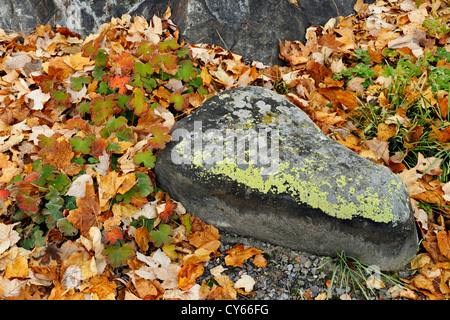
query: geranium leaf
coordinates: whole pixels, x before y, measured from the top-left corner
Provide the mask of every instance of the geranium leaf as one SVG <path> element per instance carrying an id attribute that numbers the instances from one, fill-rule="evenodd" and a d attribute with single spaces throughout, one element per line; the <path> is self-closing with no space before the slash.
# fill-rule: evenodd
<path id="1" fill-rule="evenodd" d="M 158 43 L 158 45 L 160 52 L 165 52 L 172 51 L 176 50 L 179 46 L 179 45 L 176 39 L 169 39 L 171 40 L 166 40 L 163 42 Z"/>
<path id="2" fill-rule="evenodd" d="M 78 91 L 82 89 L 84 85 L 86 85 L 90 83 L 92 79 L 91 78 L 90 76 L 83 76 L 79 77 L 75 77 L 71 78 L 71 81 L 70 88 L 75 91 Z"/>
<path id="3" fill-rule="evenodd" d="M 171 75 L 176 75 L 179 69 L 179 67 L 177 63 L 178 59 L 178 57 L 170 53 L 166 53 L 166 54 L 161 55 L 161 67 L 164 72 Z"/>
<path id="4" fill-rule="evenodd" d="M 178 111 L 182 111 L 188 107 L 189 105 L 189 94 L 182 94 L 181 91 L 179 91 L 171 94 L 169 101 L 172 102 L 174 104 L 174 108 Z"/>
<path id="5" fill-rule="evenodd" d="M 58 220 L 56 224 L 57 228 L 66 236 L 74 236 L 78 234 L 78 229 L 74 228 L 74 227 L 71 222 L 66 219 L 68 218 L 62 218 Z"/>
<path id="6" fill-rule="evenodd" d="M 114 228 L 108 231 L 104 231 L 103 237 L 102 241 L 106 244 L 114 244 L 118 241 L 123 239 L 123 234 L 119 227 L 114 227 Z"/>
<path id="7" fill-rule="evenodd" d="M 161 149 L 165 148 L 166 143 L 170 142 L 171 138 L 169 134 L 170 130 L 166 127 L 159 124 L 153 124 L 150 129 L 150 133 L 154 136 L 149 139 L 150 146 Z"/>
<path id="8" fill-rule="evenodd" d="M 131 78 L 127 76 L 121 77 L 120 75 L 116 74 L 114 77 L 110 77 L 108 81 L 108 84 L 109 86 L 112 90 L 119 89 L 118 93 L 121 95 L 123 95 L 126 91 L 127 89 L 125 85 L 129 83 L 130 79 Z"/>
<path id="9" fill-rule="evenodd" d="M 148 104 L 146 100 L 145 102 L 145 91 L 141 88 L 135 88 L 133 91 L 133 99 L 131 99 L 130 104 L 134 110 L 134 113 L 138 116 L 148 111 Z"/>
<path id="10" fill-rule="evenodd" d="M 140 56 L 141 59 L 145 61 L 149 61 L 152 55 L 156 52 L 158 48 L 157 47 L 154 43 L 143 41 L 142 41 L 139 46 L 136 52 L 138 56 Z"/>
<path id="11" fill-rule="evenodd" d="M 33 196 L 26 195 L 22 195 L 17 197 L 17 201 L 20 208 L 26 211 L 28 211 L 32 213 L 36 213 L 38 211 L 39 207 L 38 207 L 41 201 L 40 198 L 33 197 Z"/>
<path id="12" fill-rule="evenodd" d="M 148 151 L 146 152 L 141 152 L 136 155 L 134 159 L 135 164 L 139 164 L 143 163 L 145 167 L 150 168 L 154 168 L 156 160 L 156 157 L 152 152 Z"/>
<path id="13" fill-rule="evenodd" d="M 126 244 L 122 246 L 119 245 L 121 244 L 114 244 L 116 245 L 111 245 L 107 247 L 107 248 L 103 250 L 103 254 L 107 257 L 107 261 L 114 267 L 119 267 L 125 265 L 126 265 L 128 259 L 132 258 L 135 254 L 134 250 L 133 249 L 130 245 Z"/>
<path id="14" fill-rule="evenodd" d="M 197 71 L 195 67 L 193 65 L 192 61 L 188 60 L 184 60 L 182 61 L 181 61 L 179 69 L 175 77 L 186 82 L 187 82 L 191 79 L 197 77 Z"/>
<path id="15" fill-rule="evenodd" d="M 79 135 L 74 137 L 70 140 L 70 143 L 74 151 L 79 152 L 81 152 L 85 154 L 89 154 L 90 148 L 92 144 L 95 139 L 95 136 L 91 135 L 88 136 L 82 139 Z"/>
<path id="16" fill-rule="evenodd" d="M 171 238 L 172 231 L 169 225 L 162 223 L 159 226 L 158 231 L 154 230 L 150 232 L 150 239 L 154 244 L 157 248 L 164 244 L 170 244 L 172 241 L 172 236 Z"/>
<path id="17" fill-rule="evenodd" d="M 145 77 L 149 75 L 152 75 L 154 71 L 152 66 L 151 63 L 145 63 L 145 64 L 141 62 L 136 62 L 134 71 L 135 71 L 139 73 L 141 77 Z"/>
<path id="18" fill-rule="evenodd" d="M 124 75 L 130 72 L 134 67 L 134 63 L 136 59 L 135 57 L 131 55 L 128 51 L 124 51 L 123 53 L 113 58 L 115 64 L 120 67 L 121 70 L 121 74 Z"/>
<path id="19" fill-rule="evenodd" d="M 126 126 L 127 124 L 127 120 L 125 117 L 121 116 L 117 118 L 115 117 L 110 118 L 103 129 L 102 129 L 100 133 L 101 137 L 106 138 L 108 138 L 111 134 L 112 133 Z"/>

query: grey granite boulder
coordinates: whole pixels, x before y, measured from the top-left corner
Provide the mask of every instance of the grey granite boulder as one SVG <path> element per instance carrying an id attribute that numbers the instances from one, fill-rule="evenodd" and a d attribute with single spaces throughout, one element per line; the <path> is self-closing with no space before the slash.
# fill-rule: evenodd
<path id="1" fill-rule="evenodd" d="M 170 4 L 172 14 L 171 18 L 180 29 L 180 35 L 184 40 L 194 43 L 204 43 L 217 45 L 243 56 L 247 61 L 260 61 L 266 64 L 284 64 L 279 57 L 279 41 L 292 40 L 304 41 L 306 28 L 312 25 L 323 25 L 332 17 L 354 14 L 353 6 L 357 0 L 298 0 L 298 7 L 286 0 L 161 0 L 31 0 L 16 1 L 0 0 L 0 28 L 22 32 L 32 32 L 40 24 L 60 25 L 83 36 L 95 33 L 101 24 L 110 21 L 112 17 L 120 17 L 124 14 L 144 16 L 149 21 L 155 14 L 161 17 Z"/>
<path id="2" fill-rule="evenodd" d="M 183 204 L 190 213 L 227 232 L 248 236 L 301 251 L 331 256 L 344 250 L 348 256 L 352 256 L 366 263 L 379 266 L 383 270 L 392 270 L 400 267 L 416 254 L 418 238 L 407 189 L 401 179 L 386 168 L 375 164 L 361 157 L 323 134 L 306 114 L 283 97 L 272 91 L 258 87 L 240 87 L 223 92 L 209 99 L 194 113 L 176 123 L 172 132 L 172 140 L 165 149 L 158 151 L 155 169 L 158 185 Z"/>

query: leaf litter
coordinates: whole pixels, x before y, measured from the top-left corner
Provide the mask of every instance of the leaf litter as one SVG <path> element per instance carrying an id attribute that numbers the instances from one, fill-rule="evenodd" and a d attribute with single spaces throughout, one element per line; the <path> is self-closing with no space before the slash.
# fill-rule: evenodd
<path id="1" fill-rule="evenodd" d="M 222 255 L 219 230 L 202 221 L 157 187 L 153 171 L 156 149 L 163 149 L 170 140 L 170 131 L 176 121 L 192 112 L 211 96 L 236 86 L 257 85 L 277 91 L 307 113 L 326 135 L 373 162 L 386 166 L 404 180 L 410 194 L 415 217 L 422 236 L 421 248 L 409 265 L 416 273 L 409 279 L 402 279 L 406 286 L 388 288 L 393 298 L 420 299 L 448 299 L 450 295 L 450 237 L 447 230 L 450 199 L 450 131 L 447 78 L 450 66 L 448 17 L 450 7 L 443 1 L 392 0 L 366 4 L 357 0 L 354 16 L 333 18 L 326 25 L 307 28 L 306 41 L 280 41 L 280 56 L 287 64 L 283 66 L 266 66 L 257 61 L 248 63 L 240 56 L 216 46 L 185 43 L 179 39 L 179 30 L 170 19 L 170 8 L 162 18 L 154 16 L 149 22 L 142 17 L 125 15 L 101 26 L 97 33 L 84 38 L 64 27 L 54 29 L 40 25 L 31 35 L 7 34 L 0 29 L 0 147 L 0 296 L 4 299 L 233 299 L 251 294 L 256 281 L 244 273 L 235 284 L 226 274 L 226 268 L 221 265 L 210 270 L 209 281 L 199 280 L 205 271 L 204 263 Z M 250 261 L 260 269 L 268 265 L 261 250 L 238 244 L 225 252 L 224 265 L 234 268 Z M 372 281 L 367 286 L 383 288 L 383 283 Z"/>

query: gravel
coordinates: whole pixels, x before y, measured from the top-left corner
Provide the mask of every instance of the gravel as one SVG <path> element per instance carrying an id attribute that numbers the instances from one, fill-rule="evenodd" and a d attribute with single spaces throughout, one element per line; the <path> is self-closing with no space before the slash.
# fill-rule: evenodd
<path id="1" fill-rule="evenodd" d="M 256 282 L 250 295 L 238 295 L 238 299 L 263 300 L 295 300 L 323 298 L 328 290 L 326 283 L 331 279 L 334 268 L 334 264 L 330 261 L 330 257 L 319 256 L 293 250 L 254 239 L 221 232 L 220 240 L 222 244 L 220 250 L 223 256 L 213 259 L 205 264 L 205 270 L 203 278 L 207 279 L 211 276 L 209 270 L 220 265 L 227 269 L 221 274 L 228 275 L 234 283 L 244 274 L 250 275 Z M 259 268 L 251 263 L 252 259 L 247 260 L 242 267 L 227 266 L 224 261 L 225 251 L 240 243 L 246 247 L 252 247 L 262 250 L 267 261 L 267 267 Z M 340 300 L 361 300 L 366 299 L 360 290 L 333 284 L 331 292 L 331 299 Z M 393 299 L 387 289 L 393 285 L 385 281 L 387 288 L 370 290 L 365 290 L 370 300 Z M 405 269 L 396 271 L 399 276 L 406 278 L 411 275 L 411 271 Z"/>

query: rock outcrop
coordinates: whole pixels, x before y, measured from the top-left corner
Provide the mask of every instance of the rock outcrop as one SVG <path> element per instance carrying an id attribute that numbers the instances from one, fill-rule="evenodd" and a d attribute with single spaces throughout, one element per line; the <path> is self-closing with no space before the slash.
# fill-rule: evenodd
<path id="1" fill-rule="evenodd" d="M 267 65 L 284 63 L 279 57 L 279 41 L 292 40 L 304 41 L 306 29 L 311 25 L 323 25 L 331 18 L 339 15 L 346 16 L 354 13 L 353 6 L 357 0 L 306 0 L 298 1 L 298 7 L 287 0 L 222 0 L 123 0 L 119 2 L 110 0 L 34 0 L 14 1 L 0 0 L 0 28 L 12 31 L 32 32 L 39 25 L 63 26 L 83 36 L 95 33 L 102 24 L 110 21 L 112 17 L 120 17 L 124 14 L 144 16 L 148 21 L 155 15 L 162 16 L 170 4 L 172 14 L 171 19 L 180 29 L 181 38 L 193 43 L 206 43 L 220 46 L 242 56 L 249 61 L 260 61 Z"/>

